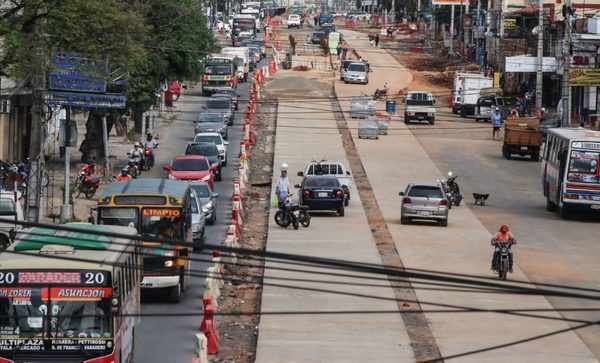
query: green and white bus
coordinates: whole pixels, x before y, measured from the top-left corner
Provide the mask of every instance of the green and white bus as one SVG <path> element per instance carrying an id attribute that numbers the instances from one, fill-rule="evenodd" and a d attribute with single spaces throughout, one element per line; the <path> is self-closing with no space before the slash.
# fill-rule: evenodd
<path id="1" fill-rule="evenodd" d="M 139 253 L 139 244 L 136 239 L 110 237 L 105 234 L 116 233 L 133 237 L 137 232 L 134 228 L 115 226 L 105 226 L 82 223 L 65 224 L 70 230 L 36 227 L 23 230 L 17 234 L 14 244 L 0 254 L 0 363 L 33 362 L 105 363 L 133 361 L 135 329 L 139 322 L 141 270 L 142 259 Z M 93 231 L 101 234 L 92 234 L 87 231 Z"/>

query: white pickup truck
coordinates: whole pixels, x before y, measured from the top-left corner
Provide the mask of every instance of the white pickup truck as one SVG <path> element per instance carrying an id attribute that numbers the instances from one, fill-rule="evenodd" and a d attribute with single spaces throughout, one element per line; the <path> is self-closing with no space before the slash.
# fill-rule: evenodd
<path id="1" fill-rule="evenodd" d="M 16 233 L 21 229 L 21 225 L 16 222 L 24 222 L 24 216 L 22 207 L 19 201 L 20 195 L 17 195 L 16 201 L 14 192 L 2 191 L 0 194 L 0 218 L 7 221 L 0 222 L 0 250 L 6 248 L 10 244 Z"/>
<path id="2" fill-rule="evenodd" d="M 345 206 L 348 206 L 350 198 L 350 190 L 352 186 L 352 179 L 351 172 L 345 168 L 344 164 L 340 162 L 328 161 L 314 161 L 307 164 L 304 170 L 297 173 L 298 176 L 317 175 L 334 175 L 340 182 L 345 193 L 346 197 L 344 202 Z"/>
<path id="3" fill-rule="evenodd" d="M 431 92 L 427 91 L 409 91 L 404 101 L 405 104 L 404 121 L 407 124 L 413 121 L 426 121 L 430 124 L 433 125 L 435 121 L 436 108 L 435 106 L 436 102 Z"/>

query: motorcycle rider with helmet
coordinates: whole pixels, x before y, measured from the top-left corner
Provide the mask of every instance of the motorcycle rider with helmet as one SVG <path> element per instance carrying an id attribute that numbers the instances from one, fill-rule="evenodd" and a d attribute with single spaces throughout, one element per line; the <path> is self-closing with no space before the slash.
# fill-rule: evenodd
<path id="1" fill-rule="evenodd" d="M 146 140 L 143 141 L 142 145 L 144 148 L 148 148 L 152 150 L 156 149 L 158 147 L 158 143 L 151 133 L 148 133 L 147 136 Z M 153 165 L 154 158 L 154 154 L 150 153 L 147 157 L 153 159 L 151 163 L 149 160 L 151 166 L 152 165 Z"/>
<path id="2" fill-rule="evenodd" d="M 495 246 L 492 260 L 492 264 L 491 269 L 496 273 L 496 266 L 497 266 L 500 253 L 499 243 L 508 243 L 509 272 L 512 273 L 513 271 L 513 254 L 511 248 L 513 244 L 517 244 L 517 242 L 513 235 L 510 231 L 507 224 L 502 224 L 500 227 L 498 232 L 492 237 L 491 241 L 491 245 Z"/>
<path id="3" fill-rule="evenodd" d="M 289 180 L 287 176 L 288 163 L 282 163 L 280 168 L 281 174 L 278 180 L 276 188 L 276 194 L 278 198 L 280 209 L 284 206 L 286 200 L 289 192 Z"/>
<path id="4" fill-rule="evenodd" d="M 121 174 L 116 177 L 115 180 L 118 181 L 125 181 L 132 180 L 131 174 L 130 176 L 127 168 L 123 168 L 121 171 Z"/>

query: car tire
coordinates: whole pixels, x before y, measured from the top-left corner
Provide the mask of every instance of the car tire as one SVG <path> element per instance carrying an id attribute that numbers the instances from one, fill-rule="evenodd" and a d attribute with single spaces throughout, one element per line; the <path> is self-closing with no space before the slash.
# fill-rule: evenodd
<path id="1" fill-rule="evenodd" d="M 222 171 L 221 169 L 215 177 L 215 180 L 218 181 L 222 181 Z"/>
<path id="2" fill-rule="evenodd" d="M 223 160 L 222 166 L 225 166 L 223 167 L 227 166 L 227 157 L 225 157 L 224 162 Z"/>
<path id="3" fill-rule="evenodd" d="M 546 202 L 546 210 L 550 212 L 555 212 L 558 208 L 558 206 L 547 197 Z"/>
<path id="4" fill-rule="evenodd" d="M 439 222 L 440 226 L 445 227 L 447 227 L 448 223 L 448 221 L 449 220 L 445 219 L 443 220 L 442 220 Z"/>
<path id="5" fill-rule="evenodd" d="M 224 140 L 227 140 L 228 138 L 228 132 L 226 133 L 225 134 L 223 137 Z"/>
<path id="6" fill-rule="evenodd" d="M 343 217 L 345 214 L 345 209 L 343 206 L 337 210 L 338 216 Z"/>
<path id="7" fill-rule="evenodd" d="M 434 125 L 435 123 L 435 119 L 431 119 L 429 122 L 430 125 Z"/>
<path id="8" fill-rule="evenodd" d="M 350 200 L 349 196 L 346 196 L 344 201 L 344 205 L 345 207 L 349 205 L 349 200 Z"/>
<path id="9" fill-rule="evenodd" d="M 465 118 L 467 118 L 467 110 L 465 108 L 461 108 L 460 111 L 460 117 Z"/>
<path id="10" fill-rule="evenodd" d="M 405 225 L 409 223 L 409 219 L 407 218 L 405 218 L 401 217 L 400 221 L 402 225 Z"/>
<path id="11" fill-rule="evenodd" d="M 180 280 L 176 286 L 170 288 L 169 297 L 170 302 L 175 304 L 180 302 L 182 297 L 183 292 L 182 285 L 181 281 Z"/>

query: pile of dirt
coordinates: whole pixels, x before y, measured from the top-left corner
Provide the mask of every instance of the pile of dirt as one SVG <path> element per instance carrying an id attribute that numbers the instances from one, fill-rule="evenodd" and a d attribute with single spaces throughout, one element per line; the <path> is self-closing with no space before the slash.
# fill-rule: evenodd
<path id="1" fill-rule="evenodd" d="M 291 68 L 295 71 L 308 71 L 311 69 L 307 66 L 304 65 L 301 65 Z"/>

